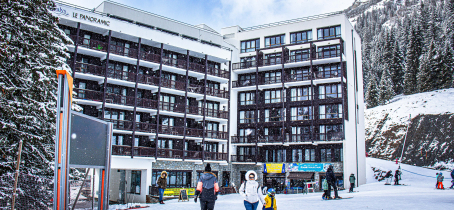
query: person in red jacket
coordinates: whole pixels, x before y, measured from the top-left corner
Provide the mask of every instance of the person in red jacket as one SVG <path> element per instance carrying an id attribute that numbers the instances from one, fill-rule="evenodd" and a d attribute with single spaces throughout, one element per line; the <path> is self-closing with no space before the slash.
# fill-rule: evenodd
<path id="1" fill-rule="evenodd" d="M 200 202 L 201 210 L 212 210 L 214 209 L 215 201 L 217 200 L 217 196 L 219 193 L 219 187 L 217 179 L 215 175 L 211 171 L 211 167 L 209 162 L 205 168 L 205 172 L 199 178 L 195 194 L 196 196 L 194 199 L 195 202 L 197 202 L 197 198 L 200 197 Z"/>

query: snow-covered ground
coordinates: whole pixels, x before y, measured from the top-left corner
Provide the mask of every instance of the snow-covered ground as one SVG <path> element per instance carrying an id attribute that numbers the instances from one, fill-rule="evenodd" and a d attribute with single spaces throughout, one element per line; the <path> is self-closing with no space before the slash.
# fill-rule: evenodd
<path id="1" fill-rule="evenodd" d="M 384 182 L 377 182 L 373 177 L 373 172 L 371 167 L 377 167 L 383 170 L 396 170 L 397 166 L 394 162 L 372 158 L 367 158 L 366 162 L 367 166 L 367 184 L 361 186 L 355 189 L 357 193 L 347 193 L 347 191 L 339 191 L 340 197 L 348 197 L 353 196 L 352 199 L 325 201 L 321 199 L 322 193 L 296 194 L 287 195 L 281 194 L 276 195 L 277 204 L 277 208 L 281 210 L 306 209 L 334 209 L 339 210 L 343 209 L 354 210 L 374 209 L 375 210 L 384 209 L 388 210 L 393 209 L 399 210 L 406 209 L 416 210 L 421 209 L 425 210 L 434 209 L 452 209 L 454 206 L 454 190 L 436 190 L 435 187 L 436 180 L 435 175 L 438 171 L 404 164 L 400 165 L 403 170 L 401 183 L 409 186 L 394 186 L 384 185 Z M 194 203 L 191 198 L 189 202 L 179 202 L 176 200 L 168 200 L 165 205 L 155 204 L 140 204 L 143 206 L 150 206 L 142 209 L 147 210 L 195 210 L 200 209 L 199 203 Z M 238 194 L 231 194 L 229 195 L 219 196 L 215 206 L 215 210 L 240 210 L 244 209 L 242 197 Z M 445 179 L 444 184 L 447 189 L 451 184 L 451 179 L 448 172 L 444 172 Z M 117 206 L 110 206 L 110 209 L 126 209 L 126 206 Z"/>

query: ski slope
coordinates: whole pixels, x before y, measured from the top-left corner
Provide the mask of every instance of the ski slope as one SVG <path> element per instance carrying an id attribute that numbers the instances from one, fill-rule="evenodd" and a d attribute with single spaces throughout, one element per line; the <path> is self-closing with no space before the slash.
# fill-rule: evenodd
<path id="1" fill-rule="evenodd" d="M 384 170 L 396 170 L 397 166 L 394 162 L 372 158 L 366 158 L 367 168 L 367 184 L 361 186 L 355 189 L 357 193 L 347 193 L 348 190 L 339 192 L 340 197 L 346 197 L 353 196 L 353 199 L 337 200 L 331 200 L 325 201 L 321 199 L 322 193 L 296 194 L 280 194 L 276 195 L 277 209 L 284 210 L 314 209 L 357 210 L 371 209 L 372 210 L 398 210 L 407 209 L 416 210 L 421 209 L 425 210 L 436 209 L 452 209 L 454 206 L 454 190 L 436 190 L 435 187 L 436 180 L 435 175 L 438 171 L 404 164 L 400 165 L 403 170 L 401 183 L 409 185 L 410 186 L 402 186 L 384 185 L 384 181 L 379 182 L 374 179 L 371 167 L 378 167 Z M 147 210 L 200 210 L 200 203 L 194 203 L 191 198 L 189 202 L 179 202 L 176 200 L 168 200 L 165 205 L 155 204 L 139 204 L 142 206 L 150 206 L 142 209 Z M 243 200 L 239 194 L 231 194 L 229 195 L 219 196 L 215 206 L 215 210 L 240 210 L 244 209 Z M 451 180 L 449 172 L 443 172 L 445 179 L 444 184 L 447 189 L 451 184 Z M 110 206 L 110 209 L 127 209 L 126 205 Z M 261 210 L 260 205 L 258 210 Z"/>

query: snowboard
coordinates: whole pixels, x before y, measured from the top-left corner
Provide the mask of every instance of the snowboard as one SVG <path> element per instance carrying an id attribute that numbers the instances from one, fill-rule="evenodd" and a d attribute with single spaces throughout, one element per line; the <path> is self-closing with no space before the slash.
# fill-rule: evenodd
<path id="1" fill-rule="evenodd" d="M 347 192 L 350 193 L 355 193 L 360 191 L 354 191 L 352 192 Z"/>
<path id="2" fill-rule="evenodd" d="M 323 199 L 324 201 L 333 200 L 337 200 L 350 199 L 354 197 L 340 197 L 342 198 L 338 198 L 334 199 L 335 198 L 329 199 Z"/>

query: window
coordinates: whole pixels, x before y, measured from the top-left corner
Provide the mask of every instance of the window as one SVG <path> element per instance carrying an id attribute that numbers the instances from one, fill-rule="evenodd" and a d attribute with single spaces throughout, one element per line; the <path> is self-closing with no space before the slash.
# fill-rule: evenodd
<path id="1" fill-rule="evenodd" d="M 219 125 L 218 123 L 208 122 L 207 122 L 205 127 L 207 132 L 206 133 L 208 138 L 217 138 L 218 136 Z"/>
<path id="2" fill-rule="evenodd" d="M 131 171 L 131 182 L 130 193 L 136 194 L 140 194 L 141 182 L 141 171 Z"/>
<path id="3" fill-rule="evenodd" d="M 249 57 L 242 57 L 240 60 L 240 65 L 241 65 L 240 69 L 243 69 L 255 66 L 255 62 L 256 58 L 255 56 L 251 56 Z"/>
<path id="4" fill-rule="evenodd" d="M 291 44 L 302 43 L 309 42 L 307 41 L 312 41 L 312 30 L 306 30 L 308 31 L 303 31 L 292 33 L 290 35 L 290 40 Z"/>
<path id="5" fill-rule="evenodd" d="M 215 102 L 213 102 L 207 101 L 205 105 L 205 112 L 207 116 L 218 117 L 219 109 L 219 104 Z M 201 106 L 202 108 L 203 101 L 198 101 L 199 113 L 201 115 L 202 115 L 202 111 Z"/>
<path id="6" fill-rule="evenodd" d="M 255 111 L 251 110 L 253 111 L 240 111 L 240 123 L 253 123 L 257 122 L 255 120 L 255 115 L 254 117 Z"/>
<path id="7" fill-rule="evenodd" d="M 65 34 L 68 36 L 72 35 L 71 34 L 71 31 L 68 29 L 64 29 Z"/>
<path id="8" fill-rule="evenodd" d="M 249 128 L 245 129 L 239 129 L 238 136 L 239 143 L 249 143 L 255 140 L 255 129 L 252 129 Z"/>
<path id="9" fill-rule="evenodd" d="M 253 39 L 255 40 L 241 41 L 241 53 L 250 52 L 257 51 L 255 50 L 260 49 L 260 39 Z"/>
<path id="10" fill-rule="evenodd" d="M 321 162 L 331 162 L 332 160 L 332 155 L 331 151 L 332 153 L 331 149 L 320 149 Z"/>
<path id="11" fill-rule="evenodd" d="M 329 119 L 338 118 L 342 118 L 342 104 L 332 104 L 328 105 L 320 105 L 319 108 L 319 119 Z"/>
<path id="12" fill-rule="evenodd" d="M 85 99 L 86 95 L 86 91 L 84 90 L 88 89 L 86 87 L 86 83 L 84 82 L 79 82 L 79 86 L 78 89 L 79 89 L 77 93 L 78 93 L 77 96 L 77 97 L 81 99 Z"/>
<path id="13" fill-rule="evenodd" d="M 282 54 L 280 53 L 275 53 L 273 54 L 266 54 L 265 56 L 264 63 L 265 67 L 266 65 L 270 65 L 281 64 L 282 58 Z"/>
<path id="14" fill-rule="evenodd" d="M 302 162 L 303 160 L 303 153 L 302 149 L 293 149 L 292 152 L 292 162 Z"/>
<path id="15" fill-rule="evenodd" d="M 333 45 L 331 46 L 327 46 L 319 47 L 318 50 L 318 55 L 317 53 L 318 59 L 328 58 L 339 57 L 341 53 L 340 46 L 341 45 Z"/>
<path id="16" fill-rule="evenodd" d="M 310 100 L 312 99 L 311 95 L 312 95 L 311 87 L 302 87 L 298 88 L 292 88 L 291 91 L 291 101 L 303 101 Z"/>
<path id="17" fill-rule="evenodd" d="M 256 100 L 255 93 L 251 92 L 252 93 L 240 93 L 240 105 L 251 105 L 255 104 L 255 98 Z"/>
<path id="18" fill-rule="evenodd" d="M 343 149 L 341 148 L 339 149 L 334 149 L 334 162 L 342 162 L 343 160 Z"/>
<path id="19" fill-rule="evenodd" d="M 316 75 L 317 79 L 330 78 L 340 77 L 341 73 L 341 68 L 340 64 L 332 64 L 334 65 L 329 65 L 319 66 Z"/>
<path id="20" fill-rule="evenodd" d="M 305 106 L 303 107 L 292 107 L 291 110 L 291 120 L 293 121 L 310 120 L 312 119 L 312 114 L 313 116 L 312 110 L 310 106 Z"/>
<path id="21" fill-rule="evenodd" d="M 175 96 L 164 95 L 160 95 L 160 108 L 163 110 L 172 111 L 174 110 L 175 102 Z"/>
<path id="22" fill-rule="evenodd" d="M 305 149 L 305 162 L 315 162 L 315 149 Z"/>
<path id="23" fill-rule="evenodd" d="M 319 86 L 319 99 L 338 98 L 342 98 L 342 93 L 341 84 L 330 84 L 332 85 L 327 85 Z"/>
<path id="24" fill-rule="evenodd" d="M 242 86 L 247 86 L 256 85 L 256 75 L 254 74 L 250 75 L 240 75 L 239 78 L 238 82 L 239 84 L 237 85 Z"/>
<path id="25" fill-rule="evenodd" d="M 167 187 L 170 188 L 187 188 L 191 187 L 192 174 L 191 172 L 181 171 L 167 171 L 168 175 L 167 180 Z M 161 171 L 155 170 L 153 170 L 152 175 L 152 186 L 156 186 L 157 179 L 161 176 Z"/>
<path id="26" fill-rule="evenodd" d="M 310 80 L 310 77 L 311 73 L 309 68 L 303 68 L 301 69 L 292 69 L 290 72 L 289 79 L 287 80 L 292 81 L 301 81 Z"/>
<path id="27" fill-rule="evenodd" d="M 285 34 L 283 35 L 279 35 L 270 37 L 266 37 L 265 40 L 265 47 L 270 47 L 284 45 L 285 43 Z"/>
<path id="28" fill-rule="evenodd" d="M 301 50 L 292 51 L 291 50 L 290 55 L 291 62 L 298 62 L 305 61 L 309 60 L 310 56 L 310 50 L 308 49 L 303 49 Z"/>
<path id="29" fill-rule="evenodd" d="M 295 127 L 296 126 L 292 127 L 292 142 L 297 142 L 310 140 L 311 138 L 310 133 L 311 135 L 311 127 L 309 126 L 299 126 Z"/>
<path id="30" fill-rule="evenodd" d="M 341 37 L 341 26 L 330 26 L 332 27 L 321 28 L 317 30 L 318 40 L 328 39 L 337 37 Z"/>
<path id="31" fill-rule="evenodd" d="M 338 124 L 336 125 L 320 125 L 320 129 L 319 140 L 322 141 L 343 140 L 343 129 L 342 124 Z"/>
<path id="32" fill-rule="evenodd" d="M 281 72 L 268 72 L 266 73 L 265 74 L 265 84 L 267 84 L 280 83 L 281 81 Z"/>
<path id="33" fill-rule="evenodd" d="M 281 97 L 281 90 L 272 90 L 268 91 L 265 91 L 265 103 L 278 103 L 283 101 L 280 99 L 284 98 L 285 100 L 285 94 Z M 286 92 L 282 92 L 284 93 Z"/>
<path id="34" fill-rule="evenodd" d="M 265 122 L 275 122 L 284 121 L 284 117 L 285 109 L 271 108 L 273 109 L 265 109 Z"/>

